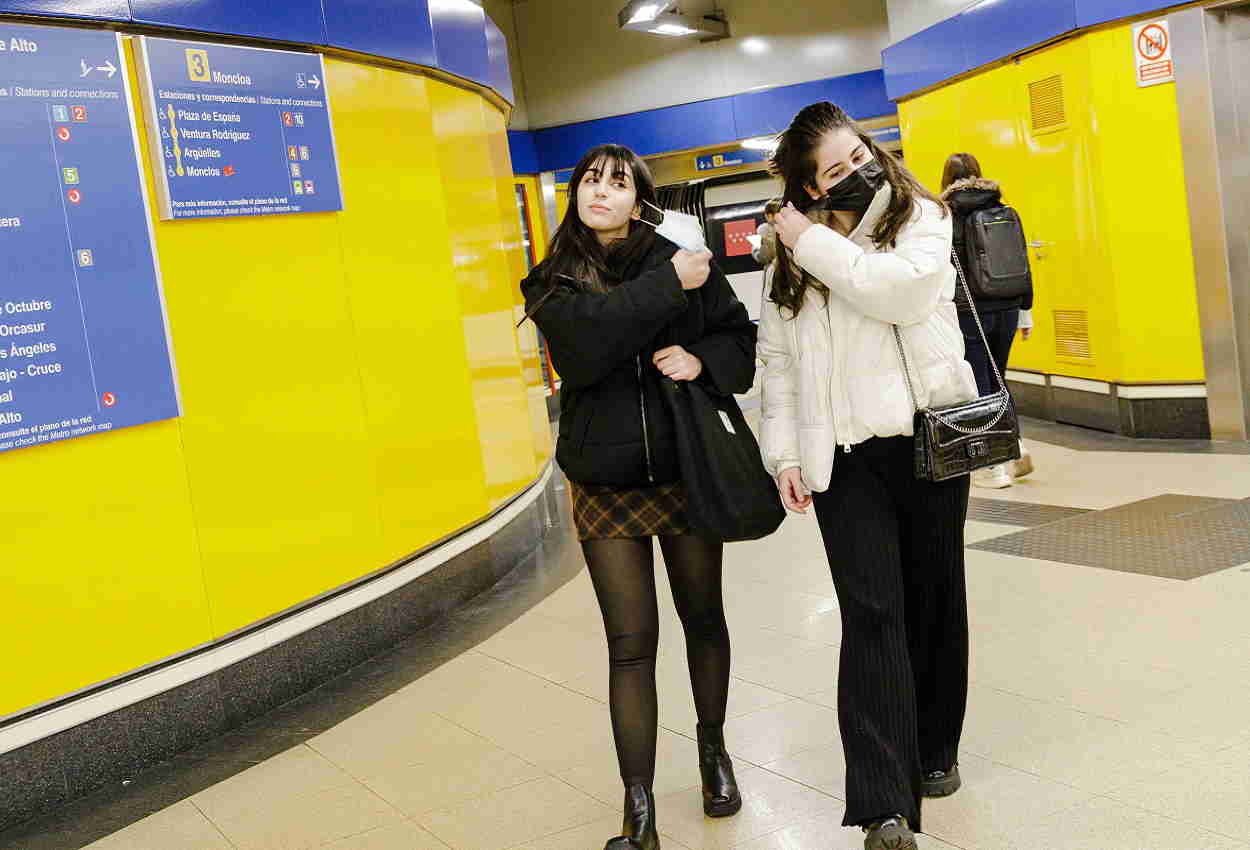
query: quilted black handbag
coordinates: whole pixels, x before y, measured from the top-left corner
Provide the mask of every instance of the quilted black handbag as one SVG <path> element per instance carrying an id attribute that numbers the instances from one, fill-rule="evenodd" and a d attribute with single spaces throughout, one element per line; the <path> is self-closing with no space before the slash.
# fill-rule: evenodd
<path id="1" fill-rule="evenodd" d="M 979 469 L 1004 463 L 1021 458 L 1019 424 L 1010 395 L 991 352 L 988 358 L 999 388 L 997 393 L 967 402 L 940 408 L 919 408 L 900 330 L 896 324 L 893 329 L 909 393 L 915 412 L 914 420 L 915 440 L 914 444 L 915 474 L 918 479 L 939 482 L 970 473 Z M 952 260 L 969 305 L 974 302 L 957 255 L 952 251 Z M 977 312 L 973 308 L 972 313 L 988 354 L 989 344 Z"/>
<path id="2" fill-rule="evenodd" d="M 733 395 L 716 394 L 699 382 L 662 380 L 665 400 L 673 416 L 676 432 L 676 444 L 682 479 L 687 491 L 687 510 L 692 527 L 701 535 L 726 542 L 753 540 L 770 535 L 779 528 L 786 515 L 775 483 L 764 467 L 757 442 Z"/>

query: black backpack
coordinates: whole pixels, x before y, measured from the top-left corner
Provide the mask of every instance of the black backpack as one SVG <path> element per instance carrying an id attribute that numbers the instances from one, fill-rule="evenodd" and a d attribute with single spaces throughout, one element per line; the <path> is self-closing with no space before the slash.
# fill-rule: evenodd
<path id="1" fill-rule="evenodd" d="M 965 227 L 965 242 L 968 263 L 965 272 L 968 283 L 975 298 L 1002 299 L 1023 297 L 1031 290 L 1032 282 L 1026 243 L 1019 215 L 1010 206 L 1000 205 L 975 211 L 968 217 Z"/>

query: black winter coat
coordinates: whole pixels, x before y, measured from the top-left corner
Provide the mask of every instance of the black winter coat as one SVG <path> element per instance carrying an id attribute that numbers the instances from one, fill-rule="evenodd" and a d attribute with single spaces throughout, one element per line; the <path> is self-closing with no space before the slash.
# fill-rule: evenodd
<path id="1" fill-rule="evenodd" d="M 943 199 L 953 212 L 953 230 L 954 248 L 965 269 L 972 267 L 967 252 L 965 232 L 968 218 L 976 211 L 1002 205 L 1002 194 L 999 185 L 994 181 L 981 178 L 970 178 L 954 182 L 943 194 Z M 1006 299 L 977 298 L 976 303 L 978 312 L 986 313 L 1012 309 L 1032 309 L 1033 295 L 1031 288 L 1025 296 Z M 960 312 L 968 312 L 967 299 L 961 286 L 957 286 L 955 300 Z"/>
<path id="2" fill-rule="evenodd" d="M 625 270 L 623 281 L 599 293 L 563 280 L 532 316 L 548 345 L 556 369 L 563 378 L 557 461 L 570 480 L 580 483 L 621 487 L 643 487 L 680 481 L 673 420 L 661 392 L 662 375 L 652 362 L 655 351 L 678 344 L 703 361 L 703 371 L 697 380 L 721 394 L 745 393 L 753 386 L 757 329 L 723 273 L 714 266 L 703 288 L 684 292 L 671 259 L 678 248 L 659 236 L 645 258 L 632 269 Z M 542 264 L 521 285 L 529 313 L 549 290 Z"/>

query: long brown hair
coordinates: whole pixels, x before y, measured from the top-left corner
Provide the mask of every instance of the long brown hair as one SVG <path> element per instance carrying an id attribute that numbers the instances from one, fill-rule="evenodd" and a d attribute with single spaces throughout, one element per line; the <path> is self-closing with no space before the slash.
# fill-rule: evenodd
<path id="1" fill-rule="evenodd" d="M 872 232 L 872 240 L 879 247 L 893 248 L 901 231 L 914 214 L 918 198 L 928 199 L 945 208 L 941 201 L 928 190 L 892 155 L 876 144 L 843 109 L 832 103 L 820 102 L 806 107 L 798 113 L 787 130 L 780 136 L 779 143 L 771 162 L 771 170 L 785 180 L 784 201 L 791 203 L 799 210 L 805 211 L 822 202 L 809 197 L 808 187 L 816 185 L 817 164 L 814 153 L 827 134 L 843 129 L 851 130 L 868 149 L 884 171 L 893 191 L 890 204 Z M 770 297 L 773 302 L 790 310 L 792 319 L 803 305 L 808 285 L 828 298 L 828 287 L 797 267 L 788 248 L 779 252 L 773 276 Z"/>
<path id="2" fill-rule="evenodd" d="M 580 217 L 577 196 L 580 185 L 587 172 L 598 167 L 606 180 L 629 172 L 632 178 L 639 205 L 658 205 L 654 179 L 647 164 L 630 149 L 620 145 L 606 144 L 594 148 L 586 153 L 573 171 L 568 184 L 569 202 L 565 215 L 553 237 L 543 268 L 549 286 L 578 280 L 598 291 L 606 290 L 622 271 L 630 267 L 650 252 L 656 237 L 652 227 L 640 221 L 631 221 L 629 236 L 606 248 L 600 243 L 597 235 Z"/>
<path id="3" fill-rule="evenodd" d="M 943 193 L 951 185 L 957 181 L 970 178 L 979 178 L 983 176 L 980 164 L 976 158 L 970 153 L 955 153 L 949 157 L 944 167 L 941 186 Z"/>

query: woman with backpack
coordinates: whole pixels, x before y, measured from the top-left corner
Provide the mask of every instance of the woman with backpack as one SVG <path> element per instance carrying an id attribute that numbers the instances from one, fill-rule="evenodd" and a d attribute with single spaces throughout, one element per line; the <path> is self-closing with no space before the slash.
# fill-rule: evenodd
<path id="1" fill-rule="evenodd" d="M 544 335 L 563 381 L 556 458 L 570 482 L 574 521 L 602 614 L 608 644 L 610 712 L 620 772 L 625 787 L 623 833 L 607 842 L 606 850 L 659 850 L 653 789 L 657 739 L 656 653 L 659 635 L 653 539 L 658 538 L 684 637 L 698 723 L 697 736 L 705 815 L 722 818 L 739 812 L 742 802 L 723 736 L 730 671 L 730 644 L 722 598 L 722 542 L 696 534 L 690 523 L 687 488 L 681 479 L 675 424 L 664 401 L 664 380 L 703 383 L 722 394 L 744 393 L 753 385 L 756 329 L 723 273 L 710 264 L 711 252 L 682 250 L 642 220 L 645 208 L 658 208 L 654 182 L 646 163 L 626 147 L 605 144 L 588 152 L 571 173 L 569 207 L 545 259 L 521 285 L 528 312 Z"/>
<path id="2" fill-rule="evenodd" d="M 953 214 L 953 245 L 965 272 L 990 350 L 986 350 L 970 306 L 961 288 L 956 289 L 956 302 L 965 343 L 966 356 L 975 373 L 980 393 L 985 396 L 1000 390 L 989 361 L 992 357 L 1000 375 L 1004 375 L 1017 329 L 1025 341 L 1031 336 L 1033 294 L 1027 251 L 1017 213 L 1004 204 L 999 183 L 983 178 L 980 164 L 972 154 L 958 153 L 949 156 L 942 177 L 942 198 Z M 1030 474 L 1034 469 L 1032 458 L 1021 442 L 1021 459 L 973 472 L 972 485 L 996 490 L 1012 486 L 1014 480 Z M 994 275 L 996 263 L 1005 273 Z M 986 288 L 999 287 L 998 292 L 986 293 Z"/>
<path id="3" fill-rule="evenodd" d="M 963 539 L 969 489 L 967 475 L 936 483 L 915 476 L 912 403 L 901 348 L 906 355 L 918 405 L 939 407 L 976 399 L 976 381 L 966 360 L 954 303 L 956 276 L 951 260 L 951 218 L 945 207 L 840 108 L 829 102 L 803 108 L 780 138 L 772 168 L 785 179 L 785 206 L 776 220 L 779 248 L 761 318 L 758 353 L 764 364 L 760 450 L 789 510 L 802 513 L 814 505 L 836 590 L 843 624 L 838 685 L 838 718 L 847 765 L 845 825 L 864 829 L 866 850 L 916 850 L 923 796 L 947 796 L 960 786 L 957 761 L 968 688 L 968 628 Z"/>

